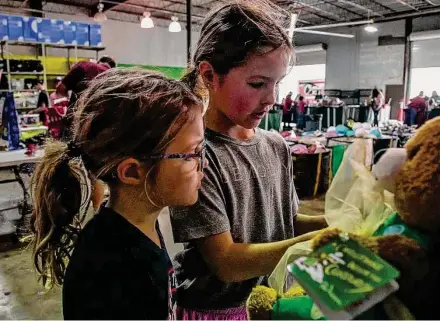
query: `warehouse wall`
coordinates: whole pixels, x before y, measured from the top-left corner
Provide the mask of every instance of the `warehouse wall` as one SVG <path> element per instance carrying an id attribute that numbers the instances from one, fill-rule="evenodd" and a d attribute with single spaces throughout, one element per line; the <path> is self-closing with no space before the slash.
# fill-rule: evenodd
<path id="1" fill-rule="evenodd" d="M 113 56 L 119 63 L 126 64 L 146 65 L 176 67 L 184 67 L 187 65 L 186 58 L 186 28 L 179 33 L 170 33 L 167 28 L 157 26 L 152 29 L 144 29 L 140 28 L 140 22 L 136 23 L 112 20 L 108 20 L 102 24 L 103 41 L 106 50 L 99 54 L 107 54 Z M 92 20 L 85 15 L 71 15 L 48 13 L 45 17 L 55 19 L 91 22 Z M 24 47 L 15 47 L 10 46 L 10 53 L 20 55 L 35 55 L 35 49 Z M 67 54 L 65 49 L 48 49 L 48 55 L 63 56 Z M 89 51 L 78 51 L 78 57 L 94 58 L 96 53 Z M 194 47 L 199 37 L 199 32 L 192 31 L 192 43 Z M 9 12 L 5 9 L 5 13 L 20 15 L 16 12 Z M 22 15 L 27 15 L 24 11 Z"/>
<path id="2" fill-rule="evenodd" d="M 341 33 L 354 34 L 356 38 L 350 39 L 344 38 L 305 34 L 296 34 L 295 41 L 295 45 L 306 45 L 314 43 L 326 43 L 328 46 L 326 58 L 326 89 L 346 89 L 369 88 L 376 86 L 384 89 L 386 84 L 403 84 L 404 56 L 404 45 L 386 46 L 378 46 L 378 37 L 386 35 L 400 36 L 404 36 L 404 31 L 405 23 L 402 21 L 378 24 L 379 31 L 374 34 L 370 34 L 364 31 L 362 27 L 343 28 L 333 29 L 330 31 Z"/>
<path id="3" fill-rule="evenodd" d="M 103 43 L 107 49 L 102 53 L 110 55 L 116 59 L 118 63 L 129 64 L 137 64 L 161 66 L 182 67 L 186 67 L 186 29 L 179 33 L 171 33 L 165 28 L 156 26 L 154 29 L 144 29 L 140 28 L 140 23 L 134 23 L 112 20 L 108 20 L 102 24 Z M 66 20 L 87 21 L 87 17 L 62 15 L 63 14 L 48 14 L 46 17 Z M 199 32 L 192 32 L 192 43 L 195 44 L 199 36 Z M 80 56 L 94 56 L 87 52 L 81 52 Z"/>

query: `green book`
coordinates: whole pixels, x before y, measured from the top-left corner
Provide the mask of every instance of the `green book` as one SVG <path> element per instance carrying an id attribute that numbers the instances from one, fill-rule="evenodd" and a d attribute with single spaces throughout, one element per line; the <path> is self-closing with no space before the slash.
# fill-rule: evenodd
<path id="1" fill-rule="evenodd" d="M 300 257 L 287 267 L 289 271 L 310 296 L 326 317 L 330 319 L 352 319 L 366 311 L 399 289 L 396 280 L 400 273 L 393 267 L 374 253 L 343 234 L 340 238 L 314 251 L 308 256 Z"/>

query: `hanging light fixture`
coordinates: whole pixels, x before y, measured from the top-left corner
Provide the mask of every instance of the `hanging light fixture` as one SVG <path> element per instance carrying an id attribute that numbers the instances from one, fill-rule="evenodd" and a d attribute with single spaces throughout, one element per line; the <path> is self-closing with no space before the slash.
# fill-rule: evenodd
<path id="1" fill-rule="evenodd" d="M 107 16 L 106 15 L 103 11 L 104 7 L 104 4 L 100 1 L 97 7 L 98 11 L 99 12 L 96 12 L 94 16 L 94 20 L 97 22 L 103 22 L 107 20 Z"/>
<path id="2" fill-rule="evenodd" d="M 374 33 L 378 31 L 377 27 L 373 26 L 375 25 L 369 24 L 366 26 L 365 26 L 364 30 L 370 33 Z"/>
<path id="3" fill-rule="evenodd" d="M 144 16 L 142 20 L 141 21 L 141 28 L 147 29 L 155 27 L 154 26 L 154 22 L 151 17 L 151 13 L 149 12 L 144 12 L 143 16 Z"/>
<path id="4" fill-rule="evenodd" d="M 364 30 L 368 32 L 369 33 L 374 33 L 378 31 L 377 27 L 372 24 L 372 21 L 370 22 L 365 26 Z M 370 19 L 370 13 L 371 13 L 369 9 L 368 14 L 368 19 Z"/>
<path id="5" fill-rule="evenodd" d="M 174 16 L 172 16 L 171 19 L 172 21 L 169 26 L 169 32 L 178 33 L 176 32 L 181 32 L 182 29 L 180 23 L 178 21 L 178 17 Z"/>

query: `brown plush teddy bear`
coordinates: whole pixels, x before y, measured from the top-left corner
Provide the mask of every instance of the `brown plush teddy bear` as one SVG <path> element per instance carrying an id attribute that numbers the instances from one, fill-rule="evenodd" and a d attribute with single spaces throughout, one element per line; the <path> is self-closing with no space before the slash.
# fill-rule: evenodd
<path id="1" fill-rule="evenodd" d="M 396 172 L 392 185 L 397 212 L 387 219 L 372 236 L 365 236 L 349 233 L 350 238 L 354 239 L 377 254 L 400 271 L 399 290 L 395 295 L 373 308 L 384 312 L 384 314 L 377 313 L 369 314 L 369 318 L 432 319 L 440 319 L 440 157 L 440 117 L 427 122 L 406 145 L 406 159 Z M 261 286 L 255 288 L 248 300 L 247 308 L 250 319 L 300 319 L 304 318 L 327 319 L 317 311 L 313 311 L 313 307 L 307 308 L 307 300 L 297 306 L 291 302 L 307 297 L 300 287 L 294 287 L 282 296 L 278 295 L 275 290 Z M 312 242 L 312 249 L 321 247 L 340 235 L 341 231 L 337 229 L 328 229 L 317 236 Z M 392 158 L 384 156 L 383 163 Z M 308 309 L 305 314 L 299 309 Z M 293 306 L 301 307 L 292 311 Z M 400 304 L 393 304 L 393 300 Z M 389 176 L 387 184 L 389 187 Z"/>

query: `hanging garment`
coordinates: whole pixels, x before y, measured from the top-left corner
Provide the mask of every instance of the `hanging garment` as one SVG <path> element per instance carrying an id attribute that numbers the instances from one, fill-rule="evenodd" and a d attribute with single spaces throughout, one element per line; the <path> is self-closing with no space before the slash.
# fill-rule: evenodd
<path id="1" fill-rule="evenodd" d="M 18 116 L 16 110 L 14 98 L 12 93 L 5 93 L 4 95 L 5 99 L 3 108 L 2 123 L 6 131 L 6 136 L 5 138 L 8 142 L 8 150 L 15 150 L 20 149 L 20 144 L 19 146 L 20 138 L 19 121 Z"/>

